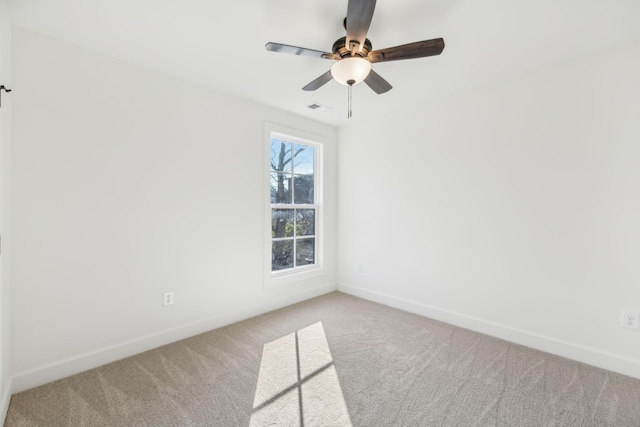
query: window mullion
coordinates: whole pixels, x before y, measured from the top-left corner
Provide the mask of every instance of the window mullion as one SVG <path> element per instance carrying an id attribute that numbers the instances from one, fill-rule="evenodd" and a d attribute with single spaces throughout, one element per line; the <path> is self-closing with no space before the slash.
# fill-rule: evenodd
<path id="1" fill-rule="evenodd" d="M 294 224 L 293 229 L 293 265 L 295 269 L 297 266 L 297 258 L 296 254 L 297 250 L 297 238 L 296 240 L 297 234 L 297 213 L 295 208 L 294 206 L 293 213 L 293 219 L 294 217 L 293 224 Z"/>

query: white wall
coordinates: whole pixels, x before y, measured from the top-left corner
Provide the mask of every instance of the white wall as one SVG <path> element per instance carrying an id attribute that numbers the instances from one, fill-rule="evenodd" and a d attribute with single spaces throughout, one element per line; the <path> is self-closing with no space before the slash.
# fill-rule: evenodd
<path id="1" fill-rule="evenodd" d="M 11 355 L 10 298 L 10 237 L 11 161 L 11 118 L 13 93 L 8 94 L 2 90 L 2 105 L 0 109 L 0 236 L 2 237 L 0 257 L 0 423 L 3 425 L 11 394 L 11 387 L 10 376 L 11 370 L 10 359 Z M 11 28 L 7 6 L 4 0 L 0 0 L 0 85 L 5 85 L 9 90 L 13 88 L 11 77 Z"/>
<path id="2" fill-rule="evenodd" d="M 240 319 L 336 289 L 336 149 L 337 129 L 153 72 L 24 30 L 14 29 L 14 65 L 16 97 L 14 103 L 14 236 L 13 347 L 14 392 Z M 305 282 L 269 290 L 263 290 L 264 180 L 263 128 L 266 121 L 329 138 L 325 148 L 325 238 L 327 274 Z M 175 292 L 175 306 L 162 307 L 162 294 L 169 289 Z"/>
<path id="3" fill-rule="evenodd" d="M 640 333 L 620 328 L 620 309 L 640 309 L 640 67 L 640 45 L 635 45 L 542 70 L 426 105 L 421 105 L 366 124 L 355 124 L 339 130 L 339 289 L 640 378 Z M 364 274 L 357 273 L 357 264 L 364 264 Z"/>

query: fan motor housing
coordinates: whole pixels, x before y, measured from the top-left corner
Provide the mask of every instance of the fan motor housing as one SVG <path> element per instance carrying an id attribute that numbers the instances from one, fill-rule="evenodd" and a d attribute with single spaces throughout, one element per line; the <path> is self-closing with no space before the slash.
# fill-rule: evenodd
<path id="1" fill-rule="evenodd" d="M 332 48 L 332 52 L 342 58 L 352 55 L 352 52 L 346 46 L 346 37 L 342 37 L 334 43 Z M 372 45 L 369 39 L 365 39 L 365 43 L 360 52 L 355 52 L 355 55 L 365 58 L 367 57 L 370 51 L 372 51 Z"/>

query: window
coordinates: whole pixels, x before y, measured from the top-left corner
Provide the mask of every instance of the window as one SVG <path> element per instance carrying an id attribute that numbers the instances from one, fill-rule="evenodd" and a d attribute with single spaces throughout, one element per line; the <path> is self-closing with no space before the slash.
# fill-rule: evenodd
<path id="1" fill-rule="evenodd" d="M 288 134 L 270 131 L 268 135 L 269 189 L 269 236 L 268 241 L 269 277 L 273 278 L 317 270 L 321 267 L 321 244 L 320 233 L 321 225 L 320 162 L 322 147 L 319 143 Z"/>
<path id="2" fill-rule="evenodd" d="M 271 154 L 270 164 L 271 200 L 271 226 L 272 248 L 271 267 L 273 271 L 293 269 L 315 264 L 316 242 L 316 220 L 317 206 L 315 202 L 314 168 L 315 162 L 315 148 L 308 145 L 290 142 L 284 139 L 272 138 L 270 142 Z"/>

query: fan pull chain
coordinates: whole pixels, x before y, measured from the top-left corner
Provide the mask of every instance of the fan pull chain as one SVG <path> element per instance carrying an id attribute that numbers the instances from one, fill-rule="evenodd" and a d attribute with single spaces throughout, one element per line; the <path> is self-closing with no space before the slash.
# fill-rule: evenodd
<path id="1" fill-rule="evenodd" d="M 355 82 L 354 80 L 349 80 L 347 81 L 348 87 L 348 118 L 349 120 L 352 116 L 352 87 Z"/>

